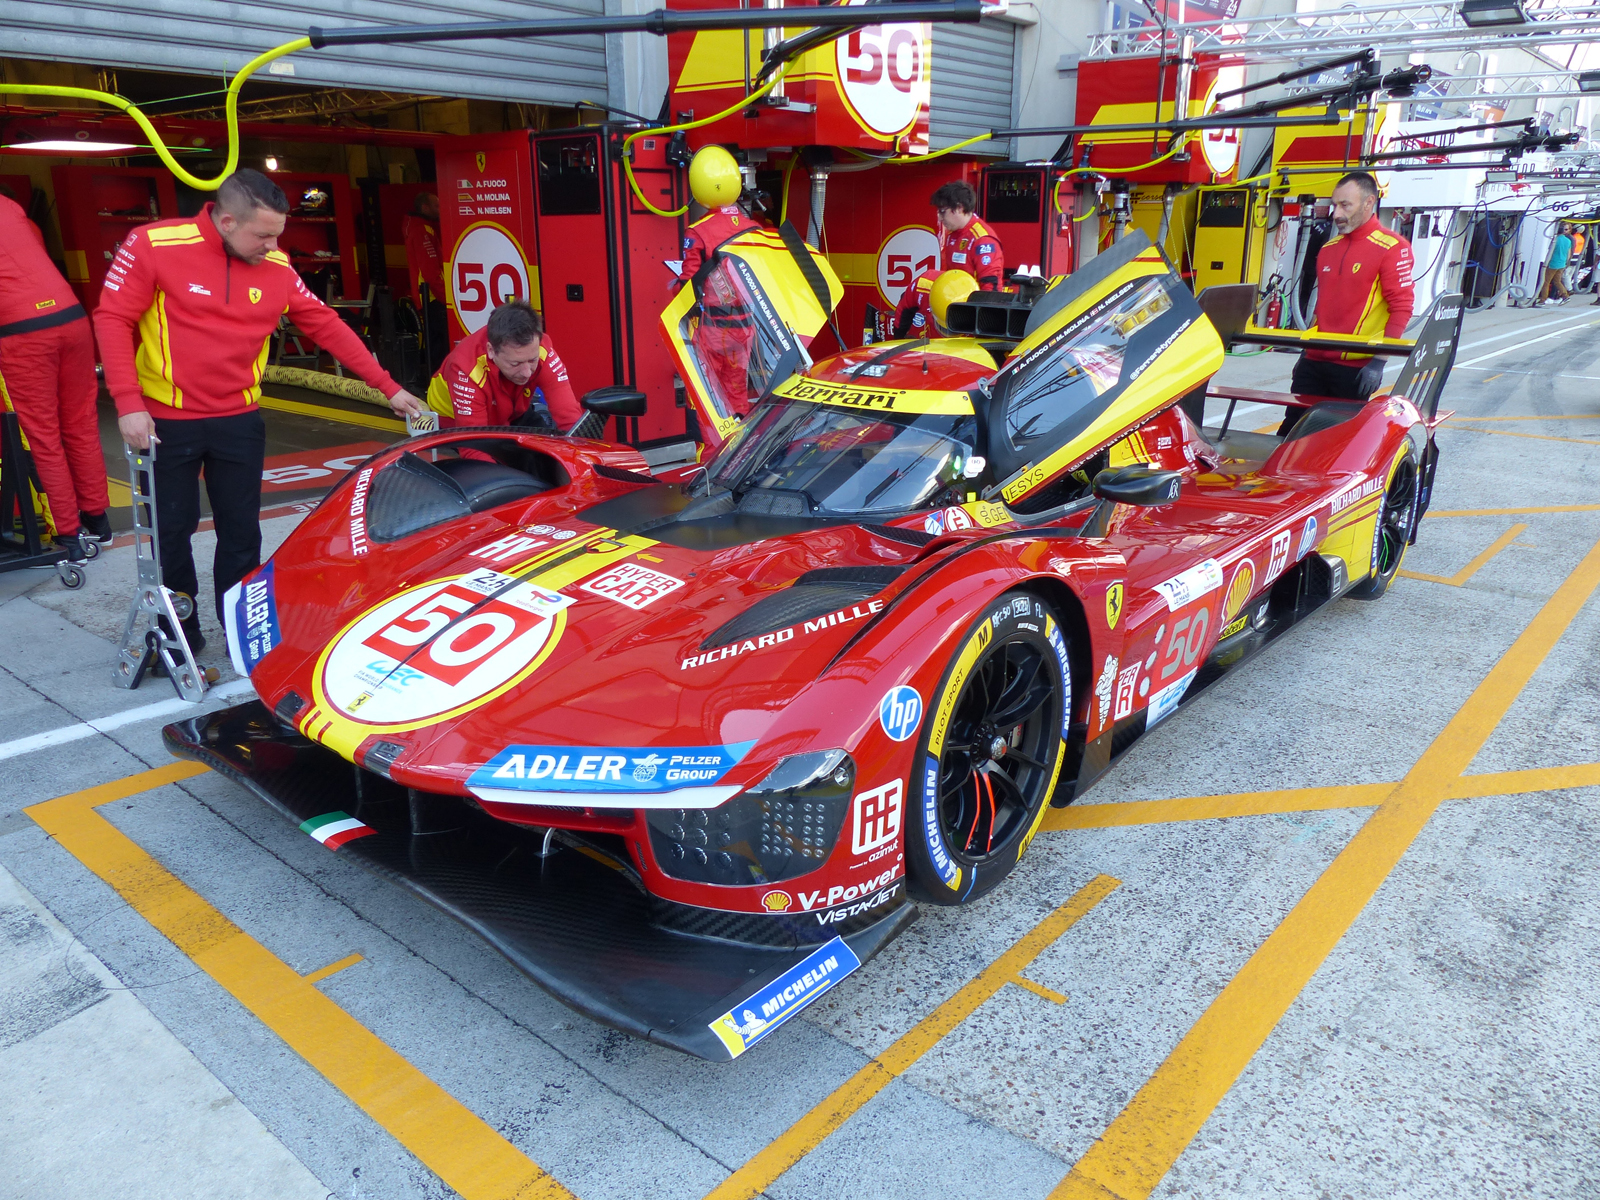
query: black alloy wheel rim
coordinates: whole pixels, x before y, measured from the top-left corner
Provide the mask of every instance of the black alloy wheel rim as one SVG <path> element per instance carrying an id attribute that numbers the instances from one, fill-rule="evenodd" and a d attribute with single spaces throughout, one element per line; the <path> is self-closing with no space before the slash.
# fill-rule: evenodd
<path id="1" fill-rule="evenodd" d="M 1058 665 L 1047 643 L 1014 635 L 991 646 L 975 666 L 955 706 L 940 762 L 938 813 L 943 844 L 961 862 L 977 865 L 1005 852 L 1025 830 L 1040 790 L 1047 786 L 1049 758 L 1061 724 Z"/>
<path id="2" fill-rule="evenodd" d="M 1410 538 L 1417 484 L 1417 467 L 1408 455 L 1398 466 L 1386 492 L 1379 519 L 1376 572 L 1381 577 L 1388 577 L 1396 570 Z"/>

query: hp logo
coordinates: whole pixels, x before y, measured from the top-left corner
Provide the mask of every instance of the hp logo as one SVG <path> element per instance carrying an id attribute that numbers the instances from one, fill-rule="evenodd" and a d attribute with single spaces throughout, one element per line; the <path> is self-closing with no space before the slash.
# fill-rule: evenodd
<path id="1" fill-rule="evenodd" d="M 922 713 L 922 702 L 918 692 L 909 686 L 901 685 L 889 691 L 880 703 L 880 721 L 887 736 L 898 743 L 915 735 Z"/>

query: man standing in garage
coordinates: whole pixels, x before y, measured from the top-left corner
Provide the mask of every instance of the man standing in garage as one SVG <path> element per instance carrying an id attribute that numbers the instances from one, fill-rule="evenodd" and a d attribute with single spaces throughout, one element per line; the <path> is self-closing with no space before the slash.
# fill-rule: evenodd
<path id="1" fill-rule="evenodd" d="M 1336 234 L 1320 250 L 1317 261 L 1317 296 L 1315 321 L 1309 332 L 1348 334 L 1372 338 L 1401 336 L 1415 309 L 1412 247 L 1406 239 L 1382 226 L 1377 217 L 1379 191 L 1375 178 L 1367 172 L 1353 172 L 1341 177 L 1332 194 L 1332 215 Z M 1290 388 L 1296 394 L 1347 400 L 1365 400 L 1381 384 L 1384 358 L 1335 350 L 1306 349 L 1293 369 Z M 1307 409 L 1303 406 L 1290 406 L 1278 433 L 1286 435 Z"/>
<path id="2" fill-rule="evenodd" d="M 558 429 L 565 433 L 584 415 L 568 379 L 568 372 L 544 330 L 542 315 L 525 301 L 512 300 L 495 309 L 484 328 L 462 340 L 446 358 L 428 388 L 427 405 L 440 414 L 441 427 L 512 424 L 529 411 L 535 389 L 540 391 Z"/>
<path id="3" fill-rule="evenodd" d="M 930 198 L 936 212 L 940 249 L 939 268 L 923 273 L 904 290 L 892 323 L 893 337 L 902 338 L 933 331 L 931 293 L 934 282 L 942 272 L 962 271 L 976 279 L 979 291 L 1004 291 L 1005 252 L 998 238 L 975 214 L 977 195 L 975 189 L 965 181 L 955 180 L 940 186 Z"/>
<path id="4" fill-rule="evenodd" d="M 74 562 L 85 558 L 79 539 L 80 525 L 104 545 L 112 541 L 106 468 L 99 437 L 94 343 L 89 320 L 73 291 L 46 254 L 40 232 L 11 197 L 0 195 L 0 380 L 27 441 L 50 508 L 58 540 Z"/>
<path id="5" fill-rule="evenodd" d="M 442 272 L 443 262 L 439 239 L 439 201 L 434 193 L 419 193 L 414 199 L 412 213 L 405 218 L 403 229 L 409 283 L 417 296 L 424 323 L 424 349 L 428 374 L 438 370 L 449 350 L 445 283 Z"/>
<path id="6" fill-rule="evenodd" d="M 258 407 L 270 338 L 283 313 L 361 380 L 387 398 L 396 415 L 421 414 L 424 407 L 388 375 L 351 329 L 307 289 L 276 242 L 285 226 L 289 203 L 277 185 L 260 172 L 243 168 L 227 178 L 199 215 L 136 226 L 119 248 L 107 273 L 95 321 L 106 376 L 125 441 L 140 449 L 159 443 L 153 471 L 164 583 L 193 597 L 198 587 L 190 542 L 199 520 L 199 479 L 203 469 L 216 532 L 214 583 L 219 623 L 224 593 L 259 564 L 261 539 L 259 516 L 266 429 Z M 192 650 L 203 647 L 197 608 L 182 624 Z"/>

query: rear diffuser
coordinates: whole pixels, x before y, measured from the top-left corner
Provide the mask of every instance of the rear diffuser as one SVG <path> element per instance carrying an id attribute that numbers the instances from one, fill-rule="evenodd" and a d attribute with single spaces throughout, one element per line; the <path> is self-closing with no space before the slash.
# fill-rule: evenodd
<path id="1" fill-rule="evenodd" d="M 760 946 L 669 931 L 649 919 L 662 902 L 650 899 L 628 873 L 589 848 L 556 842 L 553 853 L 542 858 L 543 833 L 497 821 L 462 799 L 418 794 L 356 767 L 314 742 L 284 729 L 259 701 L 169 725 L 163 732 L 169 752 L 232 777 L 296 824 L 311 823 L 318 840 L 432 903 L 470 928 L 544 989 L 595 1021 L 710 1061 L 731 1061 L 725 1013 L 743 1014 L 773 982 L 819 954 L 818 945 Z M 841 939 L 863 964 L 915 919 L 916 908 L 903 902 L 874 924 Z M 805 1005 L 792 1003 L 763 1033 Z M 720 1038 L 710 1027 L 715 1021 L 726 1031 Z M 324 821 L 331 813 L 353 821 Z"/>

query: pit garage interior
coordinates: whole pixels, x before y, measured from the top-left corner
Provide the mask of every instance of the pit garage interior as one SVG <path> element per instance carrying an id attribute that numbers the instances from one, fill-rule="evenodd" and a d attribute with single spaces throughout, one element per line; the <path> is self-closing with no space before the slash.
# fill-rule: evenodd
<path id="1" fill-rule="evenodd" d="M 1197 424 L 1218 445 L 1277 447 L 1282 394 L 1316 313 L 1317 261 L 1344 173 L 1375 172 L 1381 224 L 1412 244 L 1413 340 L 1430 310 L 1457 314 L 1431 433 L 1439 454 L 1426 514 L 1381 599 L 1336 598 L 1148 730 L 1081 799 L 1046 805 L 1026 855 L 994 890 L 968 904 L 917 903 L 917 920 L 732 1062 L 706 1061 L 575 1012 L 461 920 L 201 763 L 172 756 L 164 727 L 254 701 L 210 607 L 210 516 L 195 535 L 208 682 L 196 701 L 149 673 L 134 691 L 112 679 L 138 576 L 130 470 L 108 391 L 98 409 L 115 535 L 68 586 L 17 440 L 4 441 L 4 538 L 0 585 L 0 1197 L 571 1198 L 1191 1197 L 1418 1198 L 1600 1196 L 1600 873 L 1600 670 L 1600 291 L 1600 6 L 1551 0 L 1447 0 L 1352 6 L 1278 0 L 1012 0 L 908 18 L 897 3 L 818 42 L 833 74 L 796 68 L 759 97 L 774 51 L 833 6 L 788 5 L 783 24 L 655 32 L 643 0 L 338 7 L 191 0 L 181 15 L 119 0 L 17 0 L 0 13 L 0 178 L 89 312 L 118 242 L 143 221 L 202 215 L 203 183 L 235 159 L 278 180 L 292 205 L 281 244 L 306 287 L 335 307 L 404 387 L 427 391 L 430 331 L 454 345 L 510 298 L 540 307 L 578 390 L 637 388 L 646 404 L 602 423 L 599 440 L 643 456 L 636 469 L 691 478 L 709 432 L 665 343 L 696 150 L 725 146 L 767 226 L 803 239 L 840 285 L 809 356 L 871 352 L 915 275 L 939 262 L 931 191 L 952 179 L 971 183 L 1017 293 L 1090 277 L 1125 239 L 1148 239 L 1188 290 L 1247 294 Z M 265 560 L 364 462 L 408 438 L 406 423 L 284 321 L 269 343 L 260 401 L 268 438 L 260 506 Z M 328 30 L 521 21 L 469 39 L 297 46 L 244 81 L 230 130 L 227 88 L 242 67 L 318 22 Z M 403 227 L 423 193 L 438 195 L 446 296 L 421 294 Z M 1540 296 L 1557 236 L 1566 238 L 1565 303 Z M 673 0 L 669 17 L 784 7 Z M 1378 397 L 1407 375 L 1409 342 L 1391 347 Z M 546 839 L 554 859 L 595 853 L 578 838 Z M 95 94 L 134 104 L 150 129 Z"/>

